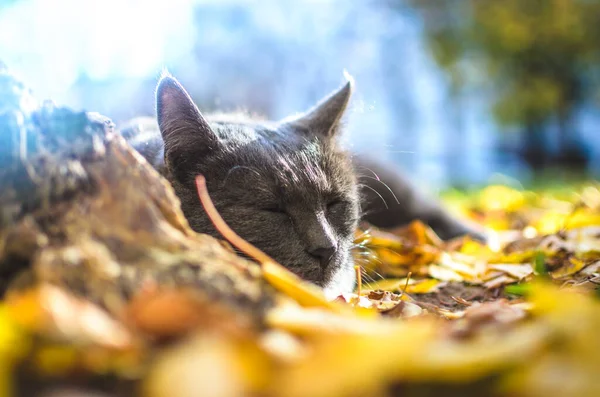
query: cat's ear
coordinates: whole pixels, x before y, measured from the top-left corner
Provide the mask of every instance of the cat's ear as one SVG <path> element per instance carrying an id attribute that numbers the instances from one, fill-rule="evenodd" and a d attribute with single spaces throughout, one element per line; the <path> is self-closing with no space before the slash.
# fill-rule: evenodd
<path id="1" fill-rule="evenodd" d="M 340 88 L 323 99 L 316 105 L 305 113 L 298 116 L 286 119 L 281 122 L 283 128 L 302 131 L 319 136 L 328 137 L 332 137 L 337 133 L 340 121 L 346 110 L 351 97 L 354 85 L 354 80 L 347 72 L 343 72 L 347 82 Z"/>
<path id="2" fill-rule="evenodd" d="M 165 152 L 168 157 L 170 152 L 181 150 L 185 152 L 194 151 L 198 153 L 215 148 L 218 143 L 218 139 L 190 96 L 179 82 L 166 72 L 161 78 L 156 88 L 156 108 L 158 124 L 165 144 Z"/>

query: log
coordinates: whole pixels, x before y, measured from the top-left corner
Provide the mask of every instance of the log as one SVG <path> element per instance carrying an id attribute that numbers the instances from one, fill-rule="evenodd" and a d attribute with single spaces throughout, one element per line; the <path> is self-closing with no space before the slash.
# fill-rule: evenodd
<path id="1" fill-rule="evenodd" d="M 0 67 L 0 293 L 26 287 L 36 283 L 51 283 L 94 302 L 116 315 L 120 315 L 131 299 L 149 284 L 160 287 L 192 289 L 200 299 L 217 302 L 249 317 L 257 325 L 273 300 L 273 292 L 262 279 L 258 265 L 238 256 L 226 244 L 207 235 L 200 235 L 191 230 L 179 207 L 179 202 L 168 182 L 153 169 L 118 133 L 109 119 L 98 114 L 74 111 L 47 101 L 38 105 L 30 91 L 5 68 Z"/>

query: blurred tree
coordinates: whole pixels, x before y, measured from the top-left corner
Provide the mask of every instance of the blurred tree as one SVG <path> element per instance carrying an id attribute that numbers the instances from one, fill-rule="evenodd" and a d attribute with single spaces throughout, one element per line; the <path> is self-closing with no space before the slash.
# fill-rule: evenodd
<path id="1" fill-rule="evenodd" d="M 470 0 L 407 0 L 421 16 L 429 47 L 435 60 L 449 74 L 453 92 L 468 86 L 485 87 L 492 95 L 494 116 L 501 126 L 520 126 L 526 133 L 523 155 L 534 166 L 541 166 L 549 162 L 547 133 L 552 126 L 559 131 L 560 154 L 553 160 L 583 165 L 587 159 L 586 147 L 580 143 L 573 123 L 575 113 L 581 105 L 596 98 L 600 88 L 600 82 L 597 78 L 600 67 L 600 0 L 498 0 L 492 1 Z"/>

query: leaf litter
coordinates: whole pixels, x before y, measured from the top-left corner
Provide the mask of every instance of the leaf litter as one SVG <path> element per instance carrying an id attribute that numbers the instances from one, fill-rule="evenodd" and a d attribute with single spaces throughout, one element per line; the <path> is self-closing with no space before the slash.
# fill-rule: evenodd
<path id="1" fill-rule="evenodd" d="M 564 193 L 522 191 L 503 186 L 490 186 L 463 199 L 457 207 L 463 215 L 487 227 L 487 244 L 465 237 L 445 242 L 419 220 L 401 229 L 382 231 L 363 224 L 357 234 L 360 283 L 356 291 L 328 301 L 320 289 L 303 281 L 230 231 L 213 208 L 201 176 L 196 179 L 201 202 L 227 243 L 192 232 L 169 185 L 106 124 L 90 114 L 76 113 L 47 106 L 24 128 L 51 143 L 55 130 L 71 131 L 75 139 L 38 146 L 26 159 L 14 157 L 14 142 L 0 150 L 0 160 L 9 166 L 0 170 L 0 266 L 4 296 L 0 306 L 0 396 L 67 395 L 90 396 L 369 396 L 436 395 L 489 396 L 600 396 L 600 338 L 596 337 L 600 326 L 600 192 L 595 182 Z M 229 244 L 248 254 L 255 262 L 237 256 Z"/>

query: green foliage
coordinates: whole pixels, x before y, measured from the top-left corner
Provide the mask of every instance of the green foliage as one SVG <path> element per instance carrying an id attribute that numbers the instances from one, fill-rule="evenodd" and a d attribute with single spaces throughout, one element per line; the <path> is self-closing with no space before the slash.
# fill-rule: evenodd
<path id="1" fill-rule="evenodd" d="M 452 81 L 460 86 L 473 85 L 493 90 L 493 110 L 498 121 L 505 125 L 540 125 L 552 118 L 567 120 L 580 103 L 595 100 L 600 90 L 600 81 L 594 78 L 600 70 L 600 2 L 589 0 L 502 0 L 489 1 L 471 0 L 441 2 L 433 0 L 408 0 L 421 15 L 429 46 L 435 60 L 449 75 Z"/>
<path id="2" fill-rule="evenodd" d="M 545 260 L 546 259 L 544 253 L 540 251 L 535 254 L 534 259 L 534 273 L 537 275 L 541 276 L 548 277 L 548 271 Z"/>
<path id="3" fill-rule="evenodd" d="M 527 296 L 530 294 L 531 288 L 531 284 L 529 283 L 521 283 L 517 284 L 506 285 L 505 290 L 504 288 L 505 293 L 513 295 L 522 296 Z"/>

